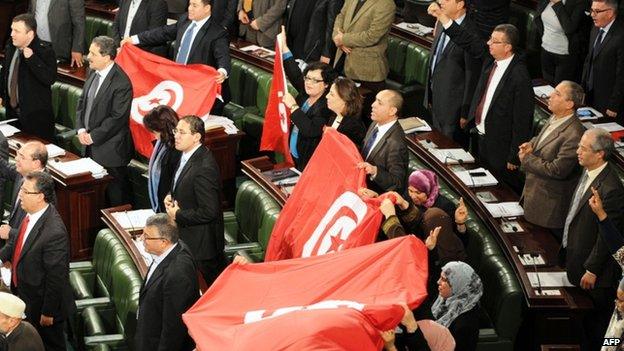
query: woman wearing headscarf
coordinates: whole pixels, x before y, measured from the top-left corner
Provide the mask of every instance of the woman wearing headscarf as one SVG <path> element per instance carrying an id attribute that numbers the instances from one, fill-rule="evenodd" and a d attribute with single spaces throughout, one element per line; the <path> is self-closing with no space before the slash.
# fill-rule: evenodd
<path id="1" fill-rule="evenodd" d="M 624 238 L 621 234 L 616 225 L 608 216 L 604 208 L 599 194 L 596 189 L 592 187 L 591 190 L 593 195 L 588 202 L 592 210 L 596 215 L 599 221 L 599 232 L 604 242 L 618 264 L 624 269 Z M 605 338 L 619 338 L 621 341 L 624 336 L 624 276 L 618 287 L 615 302 L 615 307 L 608 327 L 605 333 Z M 622 350 L 621 342 L 619 346 L 603 346 L 600 351 L 609 351 Z"/>
<path id="2" fill-rule="evenodd" d="M 478 313 L 479 305 L 479 301 L 483 293 L 483 286 L 480 278 L 470 266 L 463 262 L 454 261 L 445 264 L 442 268 L 438 282 L 438 288 L 439 294 L 432 307 L 432 313 L 437 323 L 447 327 L 453 336 L 456 342 L 456 351 L 474 351 L 478 342 L 479 328 L 479 317 Z"/>

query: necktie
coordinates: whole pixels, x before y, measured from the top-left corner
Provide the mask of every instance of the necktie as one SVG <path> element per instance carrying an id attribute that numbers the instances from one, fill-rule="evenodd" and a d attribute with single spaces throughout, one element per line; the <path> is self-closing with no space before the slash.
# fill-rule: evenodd
<path id="1" fill-rule="evenodd" d="M 10 106 L 15 109 L 18 105 L 18 82 L 20 59 L 20 50 L 16 49 L 16 52 L 14 58 L 13 68 L 11 71 L 11 76 L 9 84 L 9 88 Z"/>
<path id="2" fill-rule="evenodd" d="M 587 182 L 589 178 L 587 172 L 584 172 L 583 176 L 575 192 L 571 202 L 569 211 L 565 222 L 562 240 L 562 245 L 565 249 L 567 247 L 568 235 L 569 227 L 574 216 L 578 208 L 580 200 L 584 192 L 585 187 Z"/>
<path id="3" fill-rule="evenodd" d="M 173 189 L 176 186 L 178 179 L 188 160 L 183 157 L 182 157 L 178 168 L 176 171 L 174 178 Z"/>
<path id="4" fill-rule="evenodd" d="M 177 63 L 186 64 L 190 50 L 192 42 L 193 36 L 193 32 L 196 25 L 195 22 L 192 22 L 187 29 L 183 37 L 182 43 L 179 50 L 176 60 Z"/>
<path id="5" fill-rule="evenodd" d="M 433 72 L 440 59 L 443 52 L 445 46 L 446 36 L 444 32 L 442 32 L 439 39 L 437 47 L 436 46 L 435 56 L 432 62 L 431 68 L 431 72 Z"/>
<path id="6" fill-rule="evenodd" d="M 604 31 L 603 29 L 599 29 L 596 39 L 592 48 L 592 50 L 589 67 L 589 76 L 587 82 L 587 90 L 592 92 L 593 88 L 593 62 L 597 53 L 598 53 L 602 44 L 602 40 L 604 35 Z"/>
<path id="7" fill-rule="evenodd" d="M 376 126 L 373 131 L 372 131 L 370 136 L 366 143 L 362 153 L 365 159 L 367 158 L 373 146 L 379 131 L 378 127 Z"/>
<path id="8" fill-rule="evenodd" d="M 14 286 L 16 287 L 18 286 L 17 269 L 22 250 L 23 246 L 24 237 L 29 221 L 29 217 L 27 214 L 24 218 L 21 224 L 19 232 L 15 246 L 12 261 L 12 281 Z"/>
<path id="9" fill-rule="evenodd" d="M 93 104 L 99 85 L 100 80 L 100 76 L 98 72 L 95 72 L 94 78 L 89 88 L 87 95 L 87 101 L 84 120 L 84 127 L 88 130 L 90 130 L 90 116 Z"/>
<path id="10" fill-rule="evenodd" d="M 244 0 L 243 3 L 243 10 L 247 13 L 251 12 L 253 8 L 253 0 Z"/>
<path id="11" fill-rule="evenodd" d="M 497 64 L 498 63 L 494 62 L 488 77 L 487 83 L 479 103 L 476 108 L 475 113 L 476 123 L 477 125 L 481 123 L 484 106 L 488 90 L 492 79 L 495 72 L 497 68 Z"/>

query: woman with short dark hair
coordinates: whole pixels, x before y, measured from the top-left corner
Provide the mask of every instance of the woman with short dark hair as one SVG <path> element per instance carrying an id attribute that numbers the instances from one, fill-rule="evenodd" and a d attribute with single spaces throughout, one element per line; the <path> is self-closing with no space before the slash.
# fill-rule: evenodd
<path id="1" fill-rule="evenodd" d="M 362 109 L 363 99 L 358 89 L 353 81 L 348 78 L 338 77 L 333 83 L 327 95 L 327 102 L 328 108 L 336 115 L 329 120 L 328 125 L 345 135 L 359 148 L 361 147 L 366 133 L 366 128 L 360 116 Z"/>

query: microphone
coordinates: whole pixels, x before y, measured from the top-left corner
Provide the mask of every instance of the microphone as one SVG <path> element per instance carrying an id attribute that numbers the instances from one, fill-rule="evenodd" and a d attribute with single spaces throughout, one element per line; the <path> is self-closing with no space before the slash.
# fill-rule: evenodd
<path id="1" fill-rule="evenodd" d="M 501 217 L 503 227 L 510 227 L 513 232 L 518 232 L 518 228 L 510 221 L 507 220 L 503 217 Z"/>
<path id="2" fill-rule="evenodd" d="M 535 253 L 536 252 L 531 252 L 530 255 L 532 259 L 532 265 L 534 269 L 534 273 L 535 272 L 538 284 L 538 292 L 541 296 L 542 294 L 542 288 L 541 283 L 537 269 L 537 266 L 535 262 L 535 258 L 539 257 L 539 254 Z"/>
<path id="3" fill-rule="evenodd" d="M 133 234 L 136 230 L 132 222 L 132 220 L 130 216 L 128 215 L 128 211 L 126 210 L 124 210 L 124 213 L 131 227 L 130 236 L 133 237 Z"/>
<path id="4" fill-rule="evenodd" d="M 464 162 L 463 159 L 459 159 L 454 157 L 450 154 L 447 154 L 444 159 L 443 163 L 446 165 L 448 165 L 448 162 L 446 161 L 450 160 L 448 159 L 456 161 L 459 165 L 463 165 Z M 428 140 L 427 142 L 429 142 Z"/>

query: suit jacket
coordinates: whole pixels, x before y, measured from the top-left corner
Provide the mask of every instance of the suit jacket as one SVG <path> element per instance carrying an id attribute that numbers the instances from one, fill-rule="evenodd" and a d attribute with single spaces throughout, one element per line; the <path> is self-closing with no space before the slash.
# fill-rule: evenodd
<path id="1" fill-rule="evenodd" d="M 249 25 L 239 23 L 239 34 L 249 41 L 265 47 L 273 48 L 276 36 L 281 31 L 282 17 L 285 13 L 287 0 L 254 0 L 252 6 L 253 17 L 250 20 L 256 19 L 259 30 L 252 29 Z M 239 0 L 237 10 L 242 10 L 244 0 Z"/>
<path id="2" fill-rule="evenodd" d="M 219 168 L 213 155 L 206 147 L 202 146 L 193 153 L 185 165 L 177 181 L 172 188 L 172 196 L 178 203 L 180 208 L 176 215 L 176 222 L 180 230 L 180 236 L 183 241 L 188 244 L 196 260 L 202 260 L 216 258 L 223 254 L 224 244 L 224 232 L 223 215 L 220 200 L 220 177 Z"/>
<path id="3" fill-rule="evenodd" d="M 517 154 L 519 145 L 530 138 L 530 131 L 534 109 L 534 102 L 531 78 L 520 54 L 516 53 L 497 86 L 487 113 L 485 121 L 485 131 L 486 163 L 495 170 L 499 171 L 505 169 L 508 162 L 516 165 L 520 164 Z M 469 120 L 475 120 L 475 111 L 482 97 L 486 92 L 488 78 L 494 62 L 484 41 L 476 35 L 463 29 L 454 22 L 445 32 L 453 42 L 469 52 L 475 57 L 482 58 L 484 62 L 480 77 L 478 81 L 468 115 Z"/>
<path id="4" fill-rule="evenodd" d="M 160 180 L 159 180 L 157 193 L 158 197 L 158 205 L 159 207 L 157 212 L 165 212 L 164 199 L 171 192 L 173 179 L 178 165 L 180 161 L 181 153 L 173 147 L 166 145 L 164 145 L 162 149 L 163 155 L 160 162 Z M 151 170 L 149 171 L 150 177 L 152 176 Z M 155 158 L 155 155 L 151 156 Z"/>
<path id="5" fill-rule="evenodd" d="M 598 33 L 598 28 L 594 27 L 591 31 L 589 45 L 589 52 L 585 60 L 582 78 L 583 85 L 589 99 L 585 102 L 603 113 L 608 109 L 617 112 L 620 119 L 624 109 L 624 28 L 621 20 L 618 18 L 604 37 L 601 45 L 592 60 L 592 49 Z M 593 75 L 593 85 L 592 89 L 589 88 L 590 72 L 590 66 L 592 67 Z"/>
<path id="6" fill-rule="evenodd" d="M 563 2 L 554 3 L 552 7 L 561 25 L 568 40 L 568 51 L 570 55 L 577 55 L 585 52 L 587 45 L 587 33 L 589 29 L 585 26 L 589 22 L 584 12 L 590 8 L 590 1 L 586 0 L 567 0 L 565 3 Z M 537 14 L 534 19 L 535 27 L 538 31 L 540 42 L 544 29 L 544 25 L 541 16 L 550 1 L 548 0 L 540 0 L 537 9 Z"/>
<path id="7" fill-rule="evenodd" d="M 211 15 L 219 25 L 227 31 L 232 28 L 234 24 L 237 19 L 237 8 L 238 0 L 213 0 L 212 3 Z"/>
<path id="8" fill-rule="evenodd" d="M 53 317 L 55 322 L 65 320 L 74 302 L 69 282 L 69 243 L 67 230 L 54 205 L 50 205 L 34 225 L 23 245 L 17 269 L 18 281 L 18 286 L 11 286 L 12 291 L 26 303 L 26 309 L 25 313 L 28 320 L 35 323 L 39 322 L 41 314 Z M 18 235 L 11 236 L 6 246 L 0 250 L 0 258 L 3 262 L 12 261 Z"/>
<path id="9" fill-rule="evenodd" d="M 363 143 L 367 130 L 364 123 L 359 115 L 355 116 L 344 116 L 340 124 L 336 130 L 347 136 L 355 145 L 358 149 L 362 148 Z M 328 121 L 327 125 L 330 126 L 334 124 L 335 116 Z"/>
<path id="10" fill-rule="evenodd" d="M 166 25 L 167 18 L 168 14 L 166 1 L 162 0 L 142 0 L 133 19 L 129 32 L 130 36 L 140 33 L 144 31 Z M 129 10 L 132 0 L 121 0 L 119 8 L 112 27 L 112 37 L 118 44 L 123 38 L 128 19 Z M 166 45 L 159 45 L 145 48 L 151 52 L 166 57 L 167 49 Z"/>
<path id="11" fill-rule="evenodd" d="M 140 294 L 137 328 L 135 338 L 136 350 L 141 351 L 172 351 L 193 350 L 195 346 L 182 320 L 182 314 L 192 306 L 199 298 L 199 286 L 196 269 L 191 252 L 183 242 L 181 240 L 155 269 L 150 278 L 142 287 Z"/>
<path id="12" fill-rule="evenodd" d="M 599 222 L 589 206 L 588 201 L 592 194 L 590 188 L 581 197 L 579 205 L 570 224 L 568 235 L 568 241 L 566 257 L 566 267 L 567 275 L 571 283 L 577 286 L 580 285 L 580 279 L 587 270 L 597 275 L 596 288 L 615 287 L 621 275 L 621 270 L 611 256 L 610 252 L 603 239 L 603 235 L 599 234 L 600 227 Z M 623 228 L 624 202 L 624 188 L 618 177 L 616 169 L 609 163 L 589 186 L 597 188 L 603 202 L 603 206 L 609 217 L 621 232 Z"/>
<path id="13" fill-rule="evenodd" d="M 386 56 L 387 42 L 391 25 L 394 19 L 396 6 L 393 0 L 367 0 L 358 12 L 354 15 L 355 8 L 358 0 L 346 0 L 334 23 L 332 38 L 340 31 L 344 32 L 343 41 L 344 45 L 352 49 L 351 54 L 347 55 L 344 62 L 344 72 L 347 77 L 357 80 L 371 82 L 379 82 L 385 80 L 389 71 L 389 66 Z M 335 62 L 339 61 L 343 54 L 343 50 L 337 50 Z"/>
<path id="14" fill-rule="evenodd" d="M 577 160 L 576 149 L 585 129 L 575 115 L 553 130 L 539 145 L 538 142 L 547 128 L 543 128 L 539 135 L 531 140 L 534 150 L 523 159 L 521 166 L 526 175 L 525 185 L 522 196 L 524 201 L 525 217 L 529 222 L 548 228 L 563 228 L 572 196 L 580 174 L 580 168 Z"/>
<path id="15" fill-rule="evenodd" d="M 16 236 L 18 232 L 20 224 L 26 213 L 25 212 L 17 201 L 18 197 L 19 189 L 23 181 L 23 177 L 18 173 L 14 164 L 7 162 L 9 161 L 1 157 L 0 162 L 0 179 L 11 181 L 13 184 L 12 192 L 10 201 L 11 205 L 11 211 L 9 216 L 8 223 L 11 228 L 9 235 L 11 237 Z M 7 153 L 8 151 L 8 143 L 7 145 Z"/>
<path id="16" fill-rule="evenodd" d="M 50 43 L 40 40 L 36 35 L 29 46 L 33 51 L 33 55 L 27 59 L 23 54 L 19 54 L 20 62 L 18 72 L 18 81 L 19 113 L 12 109 L 9 102 L 9 74 L 10 66 L 16 48 L 10 39 L 5 49 L 5 56 L 0 73 L 0 95 L 7 110 L 7 116 L 11 118 L 19 117 L 22 130 L 50 141 L 54 141 L 54 117 L 52 109 L 51 92 L 51 87 L 56 79 L 56 60 L 54 52 Z"/>
<path id="17" fill-rule="evenodd" d="M 390 191 L 395 191 L 401 194 L 405 194 L 407 189 L 408 167 L 408 152 L 405 140 L 405 134 L 397 120 L 392 127 L 384 134 L 382 138 L 370 152 L 368 156 L 364 155 L 365 161 L 377 167 L 377 173 L 374 179 L 368 178 L 367 183 L 369 188 L 379 193 Z M 369 138 L 377 123 L 373 123 L 369 128 L 364 141 L 363 146 L 367 143 Z"/>
<path id="18" fill-rule="evenodd" d="M 438 123 L 446 125 L 457 125 L 460 117 L 466 118 L 468 114 L 482 65 L 481 60 L 474 57 L 468 52 L 447 38 L 447 43 L 437 62 L 434 67 L 434 71 L 427 69 L 427 88 L 425 92 L 425 105 L 427 109 L 430 103 L 433 117 Z M 434 40 L 431 51 L 431 60 L 433 60 L 435 51 L 438 46 L 443 29 L 442 25 L 438 23 Z M 469 18 L 465 17 L 460 26 L 478 36 L 477 28 Z M 429 67 L 433 66 L 431 61 Z"/>
<path id="19" fill-rule="evenodd" d="M 11 333 L 6 339 L 6 343 L 8 350 L 15 351 L 43 351 L 45 350 L 42 339 L 36 329 L 29 323 L 23 320 Z"/>
<path id="20" fill-rule="evenodd" d="M 69 60 L 71 56 L 71 52 L 85 52 L 85 5 L 84 0 L 51 0 L 49 5 L 48 16 L 49 29 L 53 47 L 57 57 L 61 59 Z M 37 0 L 30 0 L 29 12 L 34 14 L 36 8 Z"/>
<path id="21" fill-rule="evenodd" d="M 344 0 L 318 0 L 314 1 L 304 0 L 290 0 L 287 6 L 287 14 L 286 25 L 288 45 L 295 57 L 307 61 L 318 61 L 322 55 L 331 59 L 335 56 L 336 50 L 332 35 L 336 17 L 344 4 Z M 294 8 L 297 6 L 312 6 L 306 18 L 293 18 Z"/>
<path id="22" fill-rule="evenodd" d="M 226 31 L 219 25 L 211 17 L 199 30 L 194 40 L 187 60 L 187 64 L 197 63 L 209 65 L 216 69 L 223 68 L 229 73 L 231 71 L 229 49 L 229 43 Z M 174 61 L 177 56 L 182 38 L 185 32 L 192 21 L 188 19 L 188 15 L 184 14 L 176 23 L 149 30 L 138 34 L 138 37 L 141 45 L 161 45 L 175 40 L 174 47 Z M 227 87 L 226 83 L 223 87 Z"/>
<path id="23" fill-rule="evenodd" d="M 132 97 L 132 85 L 127 75 L 116 63 L 112 68 L 102 83 L 95 96 L 90 117 L 89 126 L 85 125 L 85 115 L 87 95 L 95 75 L 91 74 L 85 83 L 85 87 L 78 103 L 77 112 L 77 129 L 85 128 L 90 134 L 94 144 L 89 146 L 93 160 L 105 167 L 120 167 L 127 166 L 133 154 L 134 150 L 129 128 L 129 119 Z"/>

